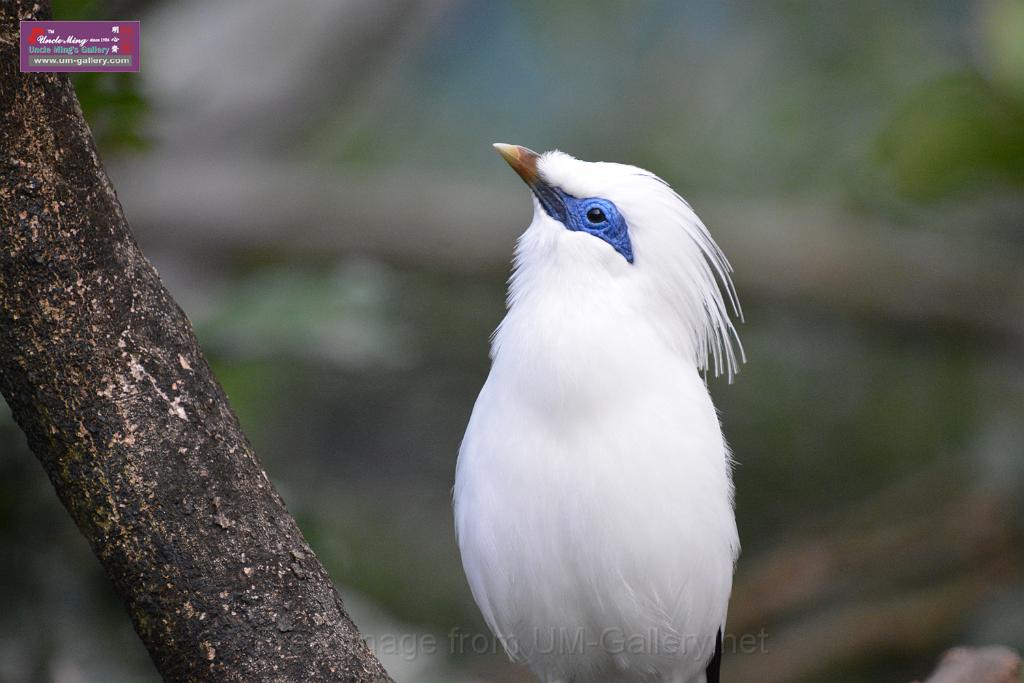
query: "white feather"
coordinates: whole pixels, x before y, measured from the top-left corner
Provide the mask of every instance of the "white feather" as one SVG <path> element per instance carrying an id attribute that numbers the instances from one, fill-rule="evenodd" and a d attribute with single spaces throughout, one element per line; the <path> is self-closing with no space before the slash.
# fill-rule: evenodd
<path id="1" fill-rule="evenodd" d="M 689 206 L 655 175 L 628 165 L 583 162 L 558 152 L 548 152 L 537 164 L 543 179 L 577 197 L 602 197 L 615 203 L 626 220 L 635 255 L 632 265 L 602 239 L 566 229 L 535 203 L 534 220 L 518 242 L 506 316 L 492 339 L 492 368 L 475 406 L 459 455 L 454 496 L 457 537 L 471 590 L 488 624 L 514 659 L 527 663 L 543 681 L 699 681 L 725 619 L 738 543 L 732 504 L 731 461 L 701 371 L 735 372 L 737 339 L 719 283 L 739 314 L 726 259 Z"/>

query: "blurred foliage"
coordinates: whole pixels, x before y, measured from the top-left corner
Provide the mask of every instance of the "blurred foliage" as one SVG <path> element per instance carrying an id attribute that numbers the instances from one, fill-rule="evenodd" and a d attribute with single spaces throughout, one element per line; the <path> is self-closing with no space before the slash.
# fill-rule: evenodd
<path id="1" fill-rule="evenodd" d="M 148 109 L 147 103 L 139 91 L 140 84 L 139 75 L 132 73 L 78 73 L 71 76 L 84 113 L 89 123 L 100 149 L 116 152 L 145 149 L 150 143 L 141 131 Z"/>
<path id="2" fill-rule="evenodd" d="M 875 146 L 875 160 L 881 167 L 884 179 L 892 181 L 895 190 L 913 200 L 927 202 L 970 194 L 1019 191 L 1024 185 L 1024 3 L 1019 0 L 989 0 L 974 4 L 972 17 L 974 26 L 970 69 L 952 72 L 920 84 L 894 99 L 894 108 L 880 129 Z"/>
<path id="3" fill-rule="evenodd" d="M 880 162 L 901 191 L 918 200 L 935 200 L 951 193 L 969 191 L 990 191 L 1001 186 L 1024 188 L 1024 97 L 1003 89 L 976 74 L 950 77 L 924 86 L 909 95 L 880 134 L 877 147 Z"/>
<path id="4" fill-rule="evenodd" d="M 106 5 L 98 0 L 51 0 L 53 15 L 56 20 L 81 21 L 111 19 L 106 13 Z"/>
<path id="5" fill-rule="evenodd" d="M 738 517 L 746 551 L 753 554 L 773 546 L 780 531 L 815 528 L 838 510 L 965 449 L 978 425 L 977 407 L 961 398 L 978 394 L 975 350 L 969 340 L 954 338 L 935 339 L 931 330 L 900 330 L 835 311 L 791 310 L 749 296 L 744 304 L 748 319 L 759 323 L 740 327 L 749 361 L 742 369 L 735 386 L 713 381 L 710 386 L 737 459 Z M 807 510 L 820 511 L 807 518 Z"/>
<path id="6" fill-rule="evenodd" d="M 988 0 L 978 4 L 977 8 L 980 13 L 980 45 L 985 63 L 985 69 L 1000 86 L 1020 97 L 1024 97 L 1024 3 L 1019 0 Z"/>
<path id="7" fill-rule="evenodd" d="M 413 361 L 408 341 L 410 333 L 393 314 L 400 297 L 394 273 L 369 260 L 353 260 L 339 265 L 319 267 L 315 264 L 303 269 L 275 266 L 258 268 L 238 277 L 224 297 L 225 305 L 199 330 L 213 349 L 227 349 L 241 357 L 267 357 L 281 354 L 366 370 L 371 367 L 407 365 Z"/>
<path id="8" fill-rule="evenodd" d="M 71 78 L 82 109 L 100 149 L 109 153 L 145 150 L 151 144 L 142 132 L 149 106 L 141 93 L 142 73 L 72 73 Z M 109 5 L 95 0 L 53 0 L 53 16 L 60 20 L 92 20 L 130 18 L 109 15 Z"/>

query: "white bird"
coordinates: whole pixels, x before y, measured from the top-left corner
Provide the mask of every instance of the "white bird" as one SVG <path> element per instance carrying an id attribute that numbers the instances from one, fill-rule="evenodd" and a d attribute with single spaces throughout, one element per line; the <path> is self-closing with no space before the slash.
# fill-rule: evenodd
<path id="1" fill-rule="evenodd" d="M 727 260 L 690 206 L 656 175 L 629 165 L 583 162 L 557 150 L 539 155 L 523 147 L 496 143 L 497 150 L 530 187 L 534 196 L 534 219 L 517 243 L 506 316 L 492 337 L 490 373 L 475 404 L 459 454 L 454 491 L 455 525 L 465 573 L 487 624 L 513 659 L 527 664 L 544 683 L 718 681 L 725 619 L 739 543 L 733 508 L 732 461 L 702 372 L 734 374 L 742 352 L 726 303 L 740 316 Z"/>

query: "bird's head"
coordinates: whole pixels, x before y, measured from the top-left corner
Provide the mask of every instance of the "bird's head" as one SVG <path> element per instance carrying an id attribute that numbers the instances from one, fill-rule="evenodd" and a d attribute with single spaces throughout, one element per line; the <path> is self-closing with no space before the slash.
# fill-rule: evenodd
<path id="1" fill-rule="evenodd" d="M 693 359 L 698 368 L 732 376 L 743 353 L 726 304 L 727 299 L 735 316 L 741 315 L 726 258 L 692 208 L 662 180 L 648 171 L 624 164 L 582 161 L 557 150 L 539 154 L 519 145 L 495 144 L 495 148 L 531 189 L 535 200 L 533 221 L 517 243 L 515 269 L 510 288 L 510 305 L 533 289 L 557 287 L 571 295 L 603 297 L 657 322 Z"/>

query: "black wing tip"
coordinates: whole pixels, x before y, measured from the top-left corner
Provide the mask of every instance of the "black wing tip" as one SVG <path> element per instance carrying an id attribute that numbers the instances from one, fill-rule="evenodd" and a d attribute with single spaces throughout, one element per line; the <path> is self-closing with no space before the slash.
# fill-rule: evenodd
<path id="1" fill-rule="evenodd" d="M 706 668 L 706 683 L 720 683 L 721 662 L 723 653 L 722 638 L 722 632 L 720 628 L 716 637 L 716 644 L 714 653 Z"/>

